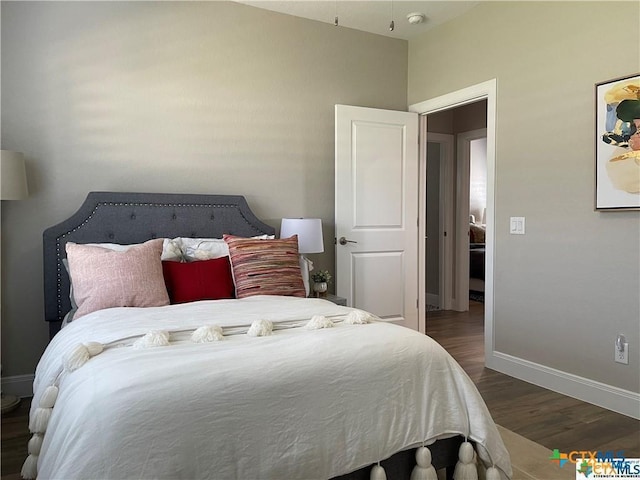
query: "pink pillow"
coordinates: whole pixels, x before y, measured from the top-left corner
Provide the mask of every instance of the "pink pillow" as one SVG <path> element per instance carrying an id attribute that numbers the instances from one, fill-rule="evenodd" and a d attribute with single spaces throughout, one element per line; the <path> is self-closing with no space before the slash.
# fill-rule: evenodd
<path id="1" fill-rule="evenodd" d="M 184 263 L 172 261 L 162 261 L 165 282 L 169 295 L 172 304 L 189 302 L 201 300 L 212 300 L 234 298 L 234 285 L 228 256 L 218 258 Z"/>
<path id="2" fill-rule="evenodd" d="M 132 247 L 125 251 L 116 251 L 100 247 L 67 242 L 66 247 L 68 264 L 78 310 L 74 317 L 75 320 L 96 310 L 115 307 L 147 307 L 169 305 L 169 299 L 164 281 L 161 259 L 163 239 L 155 239 Z"/>
<path id="3" fill-rule="evenodd" d="M 275 295 L 304 297 L 306 296 L 299 263 L 297 235 L 284 239 L 267 240 L 237 237 L 230 235 L 223 235 L 224 240 L 228 244 L 236 289 L 237 299 L 255 295 Z"/>

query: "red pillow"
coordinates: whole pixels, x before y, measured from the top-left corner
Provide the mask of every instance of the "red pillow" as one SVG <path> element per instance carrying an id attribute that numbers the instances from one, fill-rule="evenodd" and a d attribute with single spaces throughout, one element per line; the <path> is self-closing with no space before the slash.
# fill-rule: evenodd
<path id="1" fill-rule="evenodd" d="M 172 304 L 189 302 L 201 300 L 209 300 L 234 298 L 234 286 L 229 258 L 225 256 L 220 258 L 184 263 L 172 261 L 163 261 L 162 265 L 165 282 L 170 300 Z"/>

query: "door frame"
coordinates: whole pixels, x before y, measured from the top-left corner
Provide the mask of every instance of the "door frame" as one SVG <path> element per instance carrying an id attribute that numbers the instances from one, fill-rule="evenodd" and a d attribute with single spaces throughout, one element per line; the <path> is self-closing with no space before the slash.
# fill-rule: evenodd
<path id="1" fill-rule="evenodd" d="M 457 135 L 457 143 L 456 168 L 457 172 L 456 199 L 457 210 L 456 227 L 456 239 L 455 256 L 460 260 L 456 262 L 454 311 L 469 311 L 469 272 L 470 268 L 469 251 L 469 220 L 470 214 L 469 210 L 470 198 L 470 147 L 471 141 L 487 137 L 487 128 L 469 131 L 462 132 Z"/>
<path id="2" fill-rule="evenodd" d="M 440 187 L 439 210 L 439 249 L 440 253 L 439 264 L 439 305 L 442 310 L 448 310 L 452 308 L 453 302 L 453 291 L 452 276 L 453 268 L 454 236 L 450 234 L 453 230 L 454 214 L 453 201 L 455 193 L 453 189 L 454 135 L 449 134 L 431 133 L 427 142 L 440 144 L 440 168 L 439 183 Z M 425 175 L 420 174 L 420 190 L 422 196 L 419 201 L 424 202 L 423 208 L 426 213 L 426 155 L 427 141 L 421 143 L 424 147 L 423 157 L 425 162 L 420 171 L 424 168 Z M 426 121 L 426 116 L 420 116 L 420 138 L 427 138 Z M 426 242 L 419 243 L 419 258 L 425 259 L 425 270 L 426 268 Z M 426 275 L 421 277 L 422 285 L 418 286 L 426 291 Z M 425 212 L 424 231 L 421 237 L 426 239 L 426 214 Z"/>
<path id="3" fill-rule="evenodd" d="M 484 326 L 485 360 L 494 353 L 494 265 L 495 237 L 495 179 L 496 157 L 496 119 L 497 79 L 496 78 L 408 106 L 409 110 L 423 116 L 486 99 L 487 103 L 487 197 L 485 255 L 485 295 L 484 312 L 485 322 Z M 425 271 L 424 258 L 425 202 L 419 202 L 420 247 L 421 255 L 418 262 L 419 272 L 419 278 L 424 279 Z M 419 289 L 419 294 L 418 310 L 419 318 L 425 322 L 424 332 L 426 330 L 426 308 L 425 301 L 426 293 L 424 289 Z M 423 186 L 422 176 L 426 175 L 425 163 L 426 157 L 420 154 L 420 186 Z M 420 139 L 421 149 L 426 149 L 426 136 Z M 418 193 L 421 200 L 425 195 L 424 189 Z"/>

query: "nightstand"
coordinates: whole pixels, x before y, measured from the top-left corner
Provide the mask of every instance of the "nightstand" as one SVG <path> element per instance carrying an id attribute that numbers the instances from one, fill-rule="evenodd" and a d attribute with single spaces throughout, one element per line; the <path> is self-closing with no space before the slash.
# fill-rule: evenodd
<path id="1" fill-rule="evenodd" d="M 347 305 L 346 299 L 332 294 L 328 294 L 324 297 L 319 297 L 332 302 L 338 305 L 345 306 Z"/>

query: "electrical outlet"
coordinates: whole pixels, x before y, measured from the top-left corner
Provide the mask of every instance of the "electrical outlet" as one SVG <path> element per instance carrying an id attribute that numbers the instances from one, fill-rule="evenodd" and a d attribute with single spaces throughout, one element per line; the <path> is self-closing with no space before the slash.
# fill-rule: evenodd
<path id="1" fill-rule="evenodd" d="M 628 355 L 628 343 L 625 343 L 621 344 L 623 347 L 622 351 L 618 346 L 618 344 L 614 344 L 615 352 L 615 356 L 614 358 L 616 363 L 627 364 L 627 366 L 629 362 Z"/>

